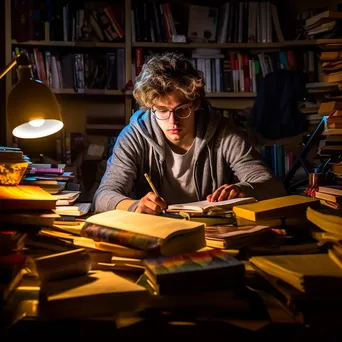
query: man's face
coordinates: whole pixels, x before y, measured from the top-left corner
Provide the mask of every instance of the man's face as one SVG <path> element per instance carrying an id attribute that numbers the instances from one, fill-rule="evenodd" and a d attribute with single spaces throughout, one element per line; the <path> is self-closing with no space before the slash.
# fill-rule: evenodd
<path id="1" fill-rule="evenodd" d="M 164 120 L 157 119 L 157 123 L 163 132 L 166 138 L 170 143 L 183 149 L 188 150 L 193 142 L 195 134 L 195 118 L 194 111 L 197 110 L 192 101 L 185 99 L 181 93 L 177 92 L 174 92 L 159 98 L 155 103 L 152 109 L 154 110 L 157 117 L 167 117 L 169 114 L 169 118 Z M 179 113 L 183 116 L 187 116 L 184 114 L 189 114 L 189 116 L 185 118 L 179 118 L 176 113 Z"/>

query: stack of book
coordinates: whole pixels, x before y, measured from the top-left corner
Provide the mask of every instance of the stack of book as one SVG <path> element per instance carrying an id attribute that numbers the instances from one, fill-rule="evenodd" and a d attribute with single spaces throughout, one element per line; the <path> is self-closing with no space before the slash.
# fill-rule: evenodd
<path id="1" fill-rule="evenodd" d="M 310 17 L 310 18 L 306 19 L 304 30 L 305 30 L 305 34 L 309 39 L 338 38 L 340 37 L 341 30 L 342 12 L 330 10 L 327 10 L 322 12 Z"/>
<path id="2" fill-rule="evenodd" d="M 61 216 L 76 217 L 84 215 L 88 213 L 91 207 L 91 203 L 76 203 L 81 193 L 78 189 L 77 184 L 72 183 L 74 176 L 73 171 L 66 171 L 66 164 L 56 164 L 56 165 L 44 163 L 31 163 L 20 183 L 22 185 L 32 185 L 37 186 L 53 195 L 56 200 L 57 199 L 55 212 Z"/>
<path id="3" fill-rule="evenodd" d="M 33 185 L 38 186 L 45 190 L 51 194 L 58 194 L 65 189 L 67 182 L 73 179 L 73 172 L 65 172 L 65 164 L 59 164 L 55 165 L 43 163 L 42 164 L 32 163 L 27 169 L 25 174 L 20 184 L 25 185 Z"/>
<path id="4" fill-rule="evenodd" d="M 322 243 L 326 244 L 328 248 L 328 254 L 331 259 L 342 269 L 342 229 L 341 231 L 342 223 L 342 211 L 329 208 L 324 208 L 318 209 L 308 208 L 307 214 L 307 218 L 317 226 L 318 230 L 312 232 L 312 236 Z"/>
<path id="5" fill-rule="evenodd" d="M 27 244 L 28 238 L 30 234 L 35 234 L 43 226 L 52 227 L 54 221 L 58 216 L 53 210 L 55 207 L 56 201 L 51 194 L 38 187 L 21 185 L 1 185 L 0 188 L 0 302 L 6 301 L 14 288 L 20 281 L 23 275 L 27 273 L 26 267 L 28 260 L 23 251 Z"/>
<path id="6" fill-rule="evenodd" d="M 342 103 L 341 99 L 337 99 L 329 101 L 323 102 L 320 105 L 319 112 L 318 112 L 321 116 L 325 118 L 325 126 L 321 138 L 319 145 L 318 152 L 317 152 L 321 157 L 326 158 L 326 157 L 331 158 L 331 162 L 339 161 L 339 156 L 342 150 Z"/>
<path id="7" fill-rule="evenodd" d="M 314 191 L 314 196 L 319 199 L 320 199 L 321 203 L 322 204 L 335 209 L 341 209 L 342 197 L 342 185 L 323 185 L 318 187 L 318 191 Z"/>

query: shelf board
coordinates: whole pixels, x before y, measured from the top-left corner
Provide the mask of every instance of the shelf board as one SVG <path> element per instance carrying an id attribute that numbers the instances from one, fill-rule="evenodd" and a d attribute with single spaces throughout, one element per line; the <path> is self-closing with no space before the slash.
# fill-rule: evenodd
<path id="1" fill-rule="evenodd" d="M 122 96 L 126 95 L 124 94 L 119 90 L 115 90 L 95 89 L 86 89 L 82 92 L 78 92 L 73 89 L 62 89 L 56 90 L 58 89 L 52 89 L 52 91 L 57 95 L 62 94 L 66 94 L 85 95 L 105 95 L 118 96 Z"/>
<path id="2" fill-rule="evenodd" d="M 159 48 L 185 48 L 189 49 L 196 48 L 220 48 L 235 49 L 248 48 L 246 49 L 255 48 L 272 48 L 293 47 L 297 47 L 316 46 L 317 42 L 314 40 L 294 40 L 292 41 L 277 42 L 267 43 L 171 43 L 149 42 L 133 42 L 132 45 L 134 47 Z"/>
<path id="3" fill-rule="evenodd" d="M 331 38 L 329 39 L 319 39 L 316 41 L 317 45 L 323 45 L 328 44 L 341 45 L 342 43 L 342 39 L 340 38 L 335 38 L 337 39 Z"/>
<path id="4" fill-rule="evenodd" d="M 262 43 L 192 43 L 194 42 L 186 43 L 172 43 L 150 42 L 132 42 L 132 47 L 158 48 L 181 48 L 185 49 L 202 48 L 222 48 L 231 49 L 274 48 L 297 47 L 317 46 L 324 44 L 342 44 L 342 39 L 322 39 L 318 40 L 296 40 L 280 42 Z M 12 45 L 25 46 L 41 46 L 74 47 L 83 47 L 88 48 L 92 47 L 107 48 L 125 48 L 125 42 L 118 43 L 89 41 L 46 41 L 42 40 L 36 41 L 23 41 L 19 42 L 15 40 L 12 40 Z"/>
<path id="5" fill-rule="evenodd" d="M 26 46 L 30 45 L 31 46 L 46 46 L 67 47 L 80 47 L 91 48 L 95 47 L 106 48 L 123 48 L 125 47 L 125 43 L 113 43 L 109 42 L 77 41 L 66 41 L 68 42 L 62 41 L 42 41 L 44 40 L 36 41 L 27 41 L 17 42 L 16 40 L 12 40 L 12 45 Z"/>
<path id="6" fill-rule="evenodd" d="M 213 92 L 211 93 L 206 93 L 206 97 L 209 98 L 249 98 L 256 97 L 256 92 Z"/>

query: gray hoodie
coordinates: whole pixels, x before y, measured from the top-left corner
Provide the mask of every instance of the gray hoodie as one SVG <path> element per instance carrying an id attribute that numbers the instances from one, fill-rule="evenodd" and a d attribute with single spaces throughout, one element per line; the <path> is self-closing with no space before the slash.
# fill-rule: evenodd
<path id="1" fill-rule="evenodd" d="M 194 177 L 198 201 L 202 200 L 215 191 L 221 185 L 234 183 L 240 187 L 246 196 L 253 196 L 259 200 L 287 195 L 282 183 L 275 179 L 271 171 L 261 160 L 256 150 L 252 148 L 237 129 L 221 114 L 209 108 L 206 110 L 200 109 L 195 113 L 196 117 L 197 136 L 200 140 L 195 151 Z M 130 122 L 121 132 L 117 139 L 112 156 L 108 159 L 106 171 L 94 196 L 94 204 L 96 213 L 115 209 L 118 203 L 125 199 L 137 199 L 136 203 L 129 208 L 133 211 L 137 208 L 139 199 L 151 191 L 143 173 L 148 173 L 153 181 L 156 188 L 160 193 L 160 186 L 163 179 L 165 160 L 165 137 L 154 116 L 148 111 L 144 112 L 139 110 L 131 117 Z"/>

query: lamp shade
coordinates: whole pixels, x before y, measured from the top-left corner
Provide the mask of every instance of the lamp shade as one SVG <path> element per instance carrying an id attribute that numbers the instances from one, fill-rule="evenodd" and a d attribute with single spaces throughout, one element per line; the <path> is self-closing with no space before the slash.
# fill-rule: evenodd
<path id="1" fill-rule="evenodd" d="M 40 81 L 36 80 L 31 77 L 31 66 L 18 66 L 18 71 L 19 81 L 12 89 L 9 95 L 7 105 L 7 117 L 9 125 L 13 135 L 19 138 L 38 138 L 47 136 L 55 133 L 62 129 L 63 125 L 61 112 L 59 104 L 53 92 L 44 84 Z"/>

